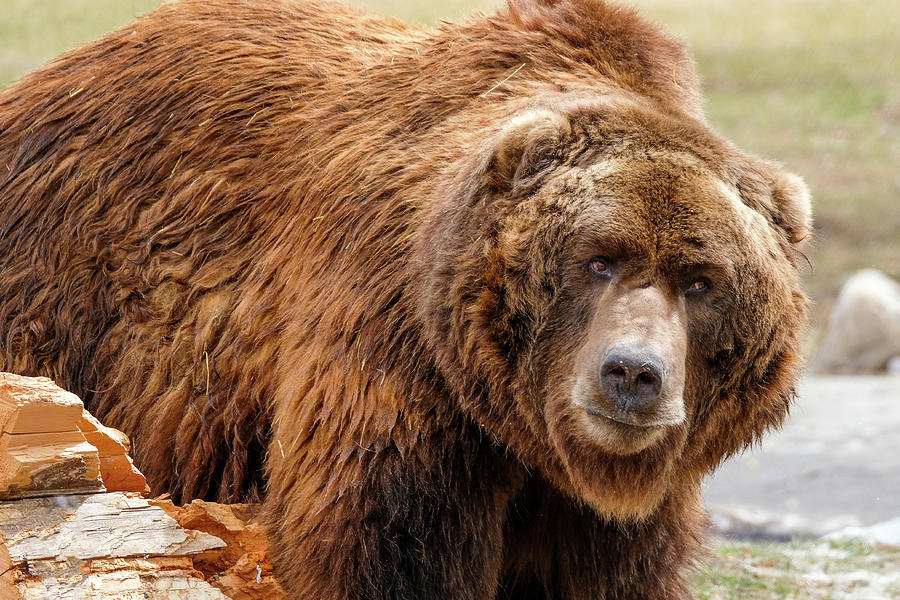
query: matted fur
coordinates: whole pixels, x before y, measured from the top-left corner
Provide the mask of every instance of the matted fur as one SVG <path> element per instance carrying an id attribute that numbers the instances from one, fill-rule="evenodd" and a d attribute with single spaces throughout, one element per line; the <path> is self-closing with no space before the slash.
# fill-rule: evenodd
<path id="1" fill-rule="evenodd" d="M 697 555 L 703 526 L 698 483 L 710 469 L 785 418 L 799 362 L 797 336 L 805 315 L 790 248 L 809 232 L 808 198 L 802 182 L 771 164 L 741 153 L 705 127 L 693 64 L 680 46 L 628 11 L 593 0 L 515 0 L 497 15 L 425 30 L 320 2 L 192 0 L 168 4 L 115 34 L 63 56 L 0 93 L 0 369 L 49 377 L 82 396 L 94 414 L 132 437 L 135 459 L 156 492 L 170 491 L 177 502 L 199 497 L 234 502 L 267 493 L 269 528 L 282 585 L 296 598 L 684 598 L 683 568 Z M 654 286 L 687 325 L 684 362 L 684 421 L 640 453 L 615 453 L 591 437 L 570 403 L 576 364 L 598 332 L 617 326 L 603 310 L 613 293 L 583 279 L 572 253 L 596 251 L 585 229 L 618 234 L 615 244 L 640 257 L 619 288 Z M 668 283 L 686 255 L 704 250 L 723 274 L 712 303 L 691 305 Z M 596 222 L 597 197 L 629 198 L 626 209 Z"/>

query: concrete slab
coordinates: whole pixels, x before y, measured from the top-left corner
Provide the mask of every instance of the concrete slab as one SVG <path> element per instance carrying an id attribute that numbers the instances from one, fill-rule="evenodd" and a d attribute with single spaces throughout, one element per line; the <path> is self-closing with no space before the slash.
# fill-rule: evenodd
<path id="1" fill-rule="evenodd" d="M 798 387 L 798 401 L 782 431 L 770 433 L 762 445 L 728 461 L 705 484 L 704 493 L 708 506 L 744 506 L 770 514 L 801 515 L 807 519 L 824 520 L 850 516 L 862 525 L 870 525 L 900 516 L 900 376 L 807 376 Z"/>

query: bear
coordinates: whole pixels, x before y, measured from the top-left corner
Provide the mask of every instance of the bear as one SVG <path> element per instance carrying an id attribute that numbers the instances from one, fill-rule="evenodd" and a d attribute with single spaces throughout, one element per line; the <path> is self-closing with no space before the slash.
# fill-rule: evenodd
<path id="1" fill-rule="evenodd" d="M 169 492 L 175 500 L 262 501 L 279 581 L 293 599 L 672 599 L 692 597 L 684 572 L 702 556 L 707 521 L 699 494 L 701 482 L 718 464 L 784 421 L 793 399 L 807 302 L 799 280 L 801 243 L 811 232 L 810 193 L 801 178 L 726 141 L 706 122 L 694 63 L 683 46 L 631 11 L 597 0 L 512 0 L 495 14 L 425 29 L 318 0 L 183 0 L 165 4 L 129 27 L 65 54 L 0 93 L 0 369 L 50 377 L 81 396 L 99 419 L 131 436 L 135 460 L 156 493 Z"/>

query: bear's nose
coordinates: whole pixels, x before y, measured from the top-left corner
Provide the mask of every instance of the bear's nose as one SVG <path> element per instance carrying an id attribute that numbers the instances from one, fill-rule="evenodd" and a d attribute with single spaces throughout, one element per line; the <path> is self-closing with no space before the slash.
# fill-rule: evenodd
<path id="1" fill-rule="evenodd" d="M 649 408 L 658 398 L 661 392 L 664 377 L 661 359 L 653 353 L 643 349 L 629 346 L 616 346 L 608 352 L 601 366 L 601 386 L 607 397 L 625 412 L 638 411 Z"/>

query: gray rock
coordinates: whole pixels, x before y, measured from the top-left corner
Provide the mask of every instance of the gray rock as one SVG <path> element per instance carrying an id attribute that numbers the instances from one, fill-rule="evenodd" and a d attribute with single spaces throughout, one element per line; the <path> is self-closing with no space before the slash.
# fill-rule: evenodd
<path id="1" fill-rule="evenodd" d="M 900 547 L 900 517 L 889 520 L 866 527 L 859 527 L 853 526 L 844 528 L 824 536 L 825 540 L 858 540 L 870 544 L 879 544 Z"/>
<path id="2" fill-rule="evenodd" d="M 896 356 L 888 361 L 886 370 L 888 374 L 896 375 L 900 374 L 900 356 Z"/>
<path id="3" fill-rule="evenodd" d="M 843 286 L 831 315 L 825 339 L 818 355 L 811 366 L 812 372 L 853 374 L 884 372 L 893 358 L 900 357 L 900 285 L 875 269 L 867 269 L 854 274 Z"/>

